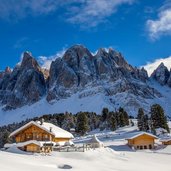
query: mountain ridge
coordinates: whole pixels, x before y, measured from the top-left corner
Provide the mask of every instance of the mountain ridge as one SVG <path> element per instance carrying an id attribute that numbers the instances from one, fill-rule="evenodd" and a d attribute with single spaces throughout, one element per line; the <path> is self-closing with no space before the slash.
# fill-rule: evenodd
<path id="1" fill-rule="evenodd" d="M 122 54 L 110 48 L 107 52 L 104 48 L 100 48 L 94 56 L 86 47 L 79 45 L 74 45 L 65 52 L 62 58 L 58 58 L 52 62 L 49 71 L 43 69 L 32 55 L 30 52 L 24 52 L 22 62 L 13 69 L 7 68 L 6 71 L 0 73 L 0 100 L 1 106 L 0 115 L 2 116 L 8 113 L 14 113 L 24 107 L 31 108 L 37 104 L 41 105 L 41 101 L 46 106 L 54 108 L 53 110 L 48 109 L 31 111 L 36 115 L 43 112 L 62 111 L 60 105 L 54 105 L 62 103 L 63 111 L 69 111 L 76 104 L 80 104 L 75 107 L 79 110 L 92 110 L 100 112 L 103 107 L 108 107 L 112 110 L 123 106 L 129 113 L 135 115 L 139 107 L 144 107 L 147 112 L 151 104 L 157 102 L 162 103 L 162 98 L 166 97 L 151 83 L 151 79 L 156 84 L 160 84 L 161 86 L 166 86 L 170 87 L 171 73 L 161 64 L 154 72 L 151 77 L 148 77 L 147 71 L 143 68 L 139 69 L 130 65 L 124 58 Z M 29 118 L 29 113 L 23 110 L 23 116 L 26 113 Z M 73 103 L 72 101 L 68 104 L 67 100 L 73 98 Z M 96 98 L 96 104 L 92 101 Z M 95 107 L 91 106 L 91 100 Z M 85 100 L 89 98 L 90 102 Z M 62 102 L 66 101 L 66 105 Z M 72 112 L 76 112 L 75 108 Z"/>

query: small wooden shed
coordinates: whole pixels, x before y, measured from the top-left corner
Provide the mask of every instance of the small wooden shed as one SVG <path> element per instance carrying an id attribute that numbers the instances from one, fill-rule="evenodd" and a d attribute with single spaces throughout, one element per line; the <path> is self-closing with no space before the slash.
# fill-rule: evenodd
<path id="1" fill-rule="evenodd" d="M 158 138 L 154 135 L 146 132 L 136 132 L 134 133 L 133 133 L 129 135 L 128 136 L 126 139 L 128 142 L 128 144 L 129 146 L 134 148 L 135 149 L 141 149 L 139 150 L 148 149 L 152 149 L 154 148 L 155 140 L 156 139 Z"/>
<path id="2" fill-rule="evenodd" d="M 163 137 L 165 138 L 161 138 L 160 141 L 160 143 L 161 141 L 163 145 L 171 145 L 171 137 Z"/>

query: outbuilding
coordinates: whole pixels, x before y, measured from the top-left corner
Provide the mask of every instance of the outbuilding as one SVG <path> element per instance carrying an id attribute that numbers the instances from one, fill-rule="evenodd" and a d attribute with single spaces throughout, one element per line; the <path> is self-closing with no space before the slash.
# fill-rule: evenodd
<path id="1" fill-rule="evenodd" d="M 164 137 L 166 138 L 162 138 L 161 137 L 160 142 L 162 142 L 163 145 L 171 145 L 171 137 Z"/>
<path id="2" fill-rule="evenodd" d="M 156 136 L 150 133 L 144 132 L 134 132 L 136 133 L 129 134 L 127 138 L 126 139 L 128 142 L 128 146 L 133 147 L 135 149 L 141 149 L 139 150 L 148 149 L 152 149 L 154 148 L 155 140 L 158 139 Z"/>
<path id="3" fill-rule="evenodd" d="M 95 134 L 87 143 L 88 146 L 89 144 L 91 148 L 97 148 L 104 147 L 103 141 L 102 143 L 96 136 Z"/>

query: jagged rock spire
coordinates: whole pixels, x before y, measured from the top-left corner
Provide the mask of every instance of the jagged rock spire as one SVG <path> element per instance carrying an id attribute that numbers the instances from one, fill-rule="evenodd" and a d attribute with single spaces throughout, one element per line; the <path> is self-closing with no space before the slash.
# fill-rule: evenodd
<path id="1" fill-rule="evenodd" d="M 162 85 L 168 84 L 167 83 L 167 82 L 169 78 L 170 74 L 167 67 L 165 66 L 163 62 L 161 63 L 160 64 L 156 69 L 157 70 L 153 70 L 155 71 L 151 74 L 151 78 L 155 79 L 157 81 Z"/>

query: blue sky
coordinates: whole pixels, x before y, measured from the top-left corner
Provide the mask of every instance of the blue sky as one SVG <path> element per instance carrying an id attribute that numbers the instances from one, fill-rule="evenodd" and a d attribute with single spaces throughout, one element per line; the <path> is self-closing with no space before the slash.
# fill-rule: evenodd
<path id="1" fill-rule="evenodd" d="M 165 58 L 171 56 L 171 0 L 105 0 L 56 0 L 58 1 L 50 0 L 0 0 L 0 61 L 0 70 L 2 70 L 8 65 L 13 68 L 16 63 L 20 61 L 20 57 L 22 52 L 27 50 L 32 52 L 32 55 L 43 62 L 51 61 L 57 55 L 61 55 L 66 49 L 75 44 L 84 44 L 90 51 L 94 52 L 101 47 L 112 47 L 123 54 L 129 63 L 134 66 L 140 66 L 144 65 L 149 61 L 153 61 L 159 58 Z M 47 56 L 43 58 L 39 56 Z"/>

